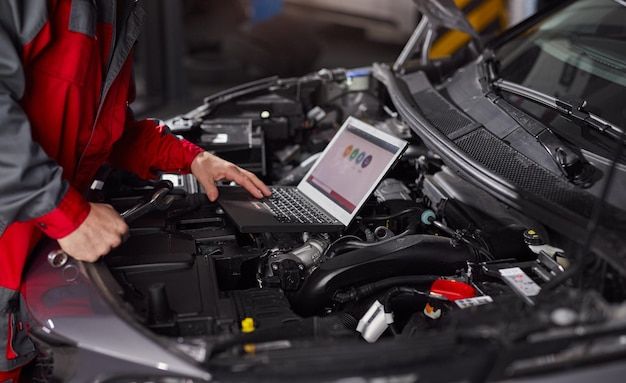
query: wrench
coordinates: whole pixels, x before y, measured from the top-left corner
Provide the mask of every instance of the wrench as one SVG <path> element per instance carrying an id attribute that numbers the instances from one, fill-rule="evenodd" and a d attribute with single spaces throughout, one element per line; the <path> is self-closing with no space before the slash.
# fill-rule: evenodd
<path id="1" fill-rule="evenodd" d="M 168 194 L 171 190 L 165 186 L 164 188 L 157 189 L 148 202 L 142 202 L 127 210 L 120 214 L 126 223 L 130 223 L 150 212 L 155 211 L 163 211 L 169 208 L 174 200 L 174 196 Z"/>
<path id="2" fill-rule="evenodd" d="M 168 209 L 176 197 L 168 194 L 171 189 L 167 187 L 163 187 L 156 190 L 148 202 L 142 202 L 136 205 L 120 214 L 127 224 L 132 222 L 150 212 L 155 211 L 163 211 Z M 69 260 L 69 255 L 61 249 L 52 250 L 48 255 L 48 263 L 54 268 L 60 268 L 66 265 Z"/>

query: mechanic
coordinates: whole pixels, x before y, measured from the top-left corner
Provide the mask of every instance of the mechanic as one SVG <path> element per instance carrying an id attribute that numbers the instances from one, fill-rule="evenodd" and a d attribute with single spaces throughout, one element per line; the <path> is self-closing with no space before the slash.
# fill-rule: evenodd
<path id="1" fill-rule="evenodd" d="M 269 196 L 270 191 L 255 175 L 170 134 L 165 126 L 154 120 L 135 121 L 128 106 L 135 96 L 132 81 L 132 50 L 140 31 L 144 12 L 139 0 L 0 0 L 0 383 L 18 381 L 20 367 L 34 359 L 36 352 L 26 332 L 26 315 L 21 309 L 20 282 L 27 256 L 43 235 L 57 240 L 62 249 L 77 260 L 94 262 L 120 244 L 128 229 L 122 218 L 111 206 L 87 202 L 83 196 L 99 168 L 106 163 L 133 172 L 143 178 L 155 178 L 159 172 L 192 172 L 205 189 L 210 200 L 214 201 L 219 196 L 214 181 L 233 180 L 257 197 Z"/>

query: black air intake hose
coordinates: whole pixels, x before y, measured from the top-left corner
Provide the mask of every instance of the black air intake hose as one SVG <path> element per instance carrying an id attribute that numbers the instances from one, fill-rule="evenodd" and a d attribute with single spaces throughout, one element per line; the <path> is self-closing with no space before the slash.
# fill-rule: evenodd
<path id="1" fill-rule="evenodd" d="M 288 296 L 295 311 L 300 315 L 309 316 L 322 311 L 326 307 L 330 306 L 333 297 L 337 291 L 374 282 L 393 277 L 422 275 L 452 275 L 466 266 L 466 261 L 472 259 L 472 255 L 465 246 L 456 245 L 448 238 L 426 235 L 408 235 L 392 241 L 352 251 L 324 262 L 308 277 L 299 291 Z"/>

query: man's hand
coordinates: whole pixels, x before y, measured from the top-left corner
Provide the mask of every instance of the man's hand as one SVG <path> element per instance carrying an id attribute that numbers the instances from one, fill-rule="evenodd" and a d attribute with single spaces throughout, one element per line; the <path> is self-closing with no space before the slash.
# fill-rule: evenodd
<path id="1" fill-rule="evenodd" d="M 128 231 L 128 227 L 120 215 L 109 205 L 92 203 L 90 212 L 85 221 L 72 233 L 58 240 L 60 247 L 69 255 L 77 260 L 89 262 L 95 262 L 101 257 L 107 254 L 114 248 L 120 245 L 124 236 Z"/>
<path id="2" fill-rule="evenodd" d="M 203 152 L 196 156 L 191 165 L 191 170 L 193 174 L 204 188 L 210 201 L 215 201 L 218 197 L 218 190 L 214 183 L 217 181 L 226 180 L 233 181 L 244 188 L 257 198 L 269 197 L 271 193 L 268 187 L 252 173 L 218 157 L 207 152 Z"/>

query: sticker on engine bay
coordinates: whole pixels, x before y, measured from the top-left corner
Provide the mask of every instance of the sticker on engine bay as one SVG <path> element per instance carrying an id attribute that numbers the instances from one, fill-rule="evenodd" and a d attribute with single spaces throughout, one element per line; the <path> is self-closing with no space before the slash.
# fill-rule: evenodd
<path id="1" fill-rule="evenodd" d="M 215 135 L 216 136 L 212 139 L 212 143 L 217 144 L 224 144 L 228 142 L 228 135 L 224 133 L 219 133 Z"/>
<path id="2" fill-rule="evenodd" d="M 462 299 L 459 299 L 454 301 L 457 306 L 462 309 L 466 309 L 466 308 L 478 306 L 490 303 L 494 302 L 493 301 L 493 299 L 489 296 L 479 296 L 475 297 Z"/>
<path id="3" fill-rule="evenodd" d="M 542 288 L 530 278 L 523 270 L 518 267 L 511 268 L 498 270 L 505 281 L 508 284 L 514 289 L 525 296 L 529 297 L 538 295 Z"/>

